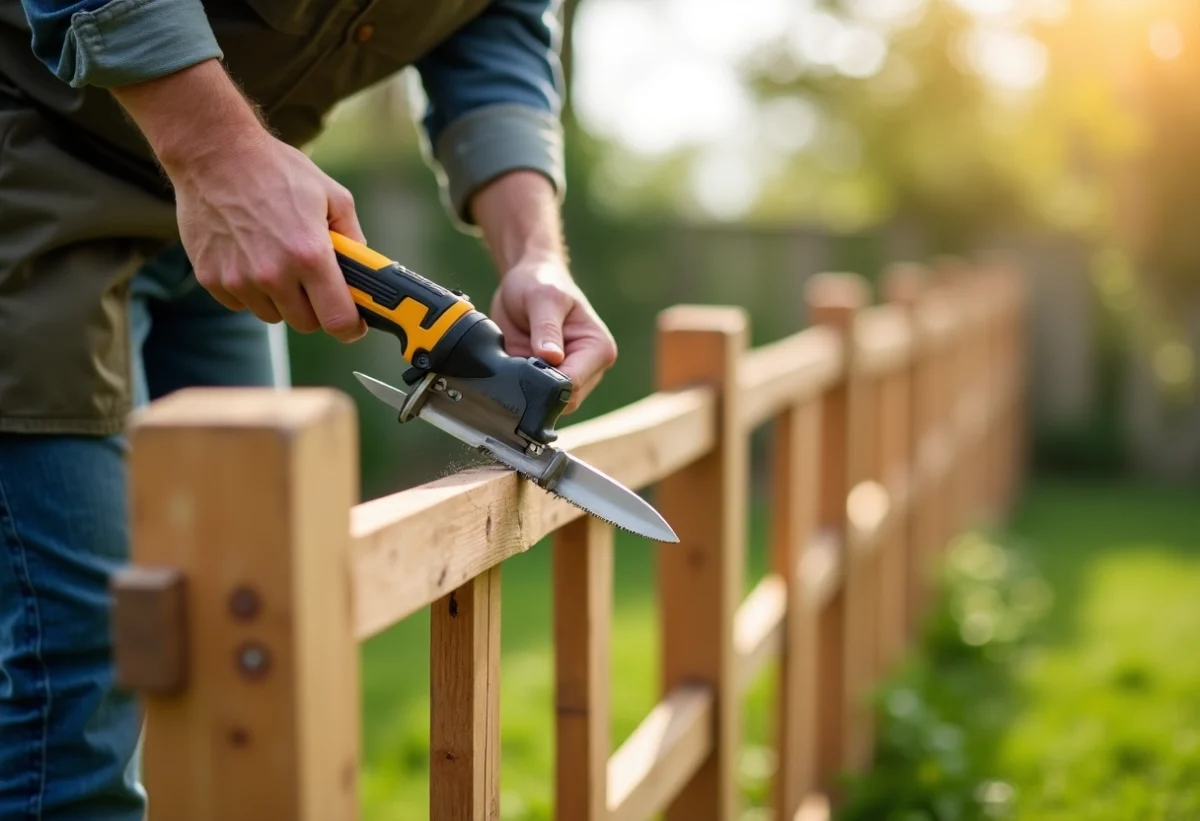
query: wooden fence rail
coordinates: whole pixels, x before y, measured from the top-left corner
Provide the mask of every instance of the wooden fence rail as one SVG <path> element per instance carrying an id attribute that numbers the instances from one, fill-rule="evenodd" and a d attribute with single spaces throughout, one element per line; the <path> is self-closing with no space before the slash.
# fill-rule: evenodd
<path id="1" fill-rule="evenodd" d="M 732 821 L 740 815 L 736 775 L 743 694 L 770 659 L 780 660 L 774 742 L 779 753 L 772 812 L 780 820 L 826 818 L 839 771 L 870 766 L 873 727 L 866 692 L 903 652 L 930 599 L 932 572 L 942 545 L 975 519 L 1005 515 L 1022 470 L 1023 298 L 1019 277 L 998 263 L 932 273 L 900 265 L 882 280 L 885 303 L 869 308 L 866 280 L 847 274 L 820 274 L 807 288 L 813 328 L 749 351 L 747 318 L 734 307 L 675 307 L 661 314 L 656 355 L 659 392 L 622 410 L 563 430 L 562 445 L 633 488 L 655 487 L 657 504 L 682 541 L 657 548 L 662 627 L 660 701 L 615 751 L 610 737 L 609 666 L 614 547 L 611 529 L 498 467 L 473 470 L 358 505 L 356 420 L 349 399 L 333 391 L 185 390 L 138 414 L 130 434 L 134 565 L 115 580 L 114 632 L 120 680 L 141 692 L 146 709 L 145 768 L 152 821 L 335 821 L 357 817 L 360 726 L 357 642 L 431 606 L 430 814 L 435 821 L 498 819 L 502 562 L 552 535 L 556 674 L 556 818 L 572 821 L 643 821 L 663 811 L 669 821 Z M 770 572 L 744 599 L 750 432 L 771 425 Z"/>

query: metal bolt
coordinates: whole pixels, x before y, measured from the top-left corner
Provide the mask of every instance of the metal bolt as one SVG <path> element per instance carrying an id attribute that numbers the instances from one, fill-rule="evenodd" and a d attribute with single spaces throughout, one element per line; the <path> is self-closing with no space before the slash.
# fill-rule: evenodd
<path id="1" fill-rule="evenodd" d="M 452 402 L 456 402 L 461 401 L 462 395 L 458 390 L 452 389 L 447 392 L 447 395 Z"/>
<path id="2" fill-rule="evenodd" d="M 530 442 L 526 449 L 526 453 L 532 456 L 540 456 L 544 451 L 544 446 L 540 444 Z"/>
<path id="3" fill-rule="evenodd" d="M 432 389 L 436 392 L 440 392 L 445 390 L 447 386 L 446 380 L 443 378 L 439 378 L 432 384 Z"/>
<path id="4" fill-rule="evenodd" d="M 422 353 L 415 356 L 414 365 L 419 368 L 424 369 L 430 368 L 431 360 L 427 353 Z"/>
<path id="5" fill-rule="evenodd" d="M 229 608 L 232 615 L 237 621 L 249 621 L 259 614 L 261 603 L 259 595 L 253 588 L 244 585 L 236 588 L 229 598 Z"/>
<path id="6" fill-rule="evenodd" d="M 264 677 L 270 667 L 270 656 L 266 646 L 256 642 L 249 642 L 242 645 L 237 651 L 237 666 L 246 677 L 255 679 Z"/>

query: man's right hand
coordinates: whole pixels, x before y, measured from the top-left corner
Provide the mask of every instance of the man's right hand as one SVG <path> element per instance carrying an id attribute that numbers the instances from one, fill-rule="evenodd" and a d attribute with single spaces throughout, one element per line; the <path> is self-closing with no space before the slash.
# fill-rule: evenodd
<path id="1" fill-rule="evenodd" d="M 317 168 L 307 156 L 271 136 L 216 60 L 209 61 L 157 80 L 113 90 L 116 97 L 142 130 L 174 186 L 181 239 L 200 282 L 219 302 L 233 310 L 248 309 L 268 323 L 283 322 L 305 334 L 320 328 L 349 343 L 367 332 L 338 266 L 328 233 L 331 229 L 364 243 L 351 194 Z"/>

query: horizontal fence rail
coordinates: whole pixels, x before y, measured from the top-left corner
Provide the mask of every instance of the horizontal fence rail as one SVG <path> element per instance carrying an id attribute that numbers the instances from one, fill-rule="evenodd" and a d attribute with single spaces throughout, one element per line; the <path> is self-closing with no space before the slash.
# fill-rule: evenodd
<path id="1" fill-rule="evenodd" d="M 771 661 L 779 662 L 773 741 L 778 755 L 771 809 L 776 819 L 824 820 L 838 800 L 838 774 L 871 766 L 874 727 L 867 692 L 905 651 L 931 599 L 940 550 L 964 527 L 1005 516 L 1023 471 L 1024 297 L 1020 274 L 997 260 L 975 265 L 895 266 L 879 281 L 884 303 L 868 308 L 868 283 L 853 274 L 821 274 L 807 284 L 812 328 L 751 350 L 747 315 L 737 308 L 689 306 L 669 309 L 660 316 L 656 351 L 659 392 L 623 409 L 561 431 L 561 446 L 635 489 L 654 488 L 657 505 L 681 538 L 656 550 L 662 626 L 659 703 L 615 750 L 610 735 L 610 633 L 613 587 L 613 530 L 501 468 L 478 468 L 358 505 L 357 424 L 349 399 L 330 390 L 193 389 L 177 392 L 138 414 L 131 429 L 132 566 L 114 579 L 116 661 L 120 682 L 139 691 L 146 709 L 145 770 L 152 821 L 206 821 L 259 818 L 329 821 L 357 818 L 360 724 L 357 644 L 428 606 L 431 610 L 430 816 L 438 821 L 499 818 L 502 562 L 552 537 L 556 722 L 555 818 L 573 821 L 644 821 L 662 812 L 669 821 L 733 821 L 741 812 L 736 778 L 744 694 Z M 770 438 L 770 571 L 744 597 L 750 433 L 766 425 Z"/>

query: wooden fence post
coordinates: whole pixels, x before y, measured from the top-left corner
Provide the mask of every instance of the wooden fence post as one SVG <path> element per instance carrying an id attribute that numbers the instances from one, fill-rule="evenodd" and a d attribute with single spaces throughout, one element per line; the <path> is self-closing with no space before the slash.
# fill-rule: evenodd
<path id="1" fill-rule="evenodd" d="M 497 821 L 499 814 L 499 729 L 501 568 L 498 564 L 431 605 L 430 728 L 430 817 L 439 821 Z"/>
<path id="2" fill-rule="evenodd" d="M 610 639 L 613 561 L 613 535 L 611 526 L 590 516 L 575 520 L 556 534 L 553 551 L 554 573 L 556 688 L 556 818 L 599 821 L 606 818 L 607 765 L 610 754 Z"/>
<path id="3" fill-rule="evenodd" d="M 344 396 L 327 390 L 190 389 L 161 400 L 136 416 L 131 429 L 131 486 L 134 568 L 115 580 L 118 620 L 130 578 L 152 567 L 178 569 L 183 577 L 183 637 L 188 674 L 182 690 L 172 694 L 145 693 L 146 721 L 144 772 L 152 821 L 231 821 L 269 818 L 302 821 L 351 821 L 357 818 L 357 777 L 359 765 L 358 648 L 351 620 L 348 512 L 358 496 L 357 431 L 352 405 Z M 118 667 L 134 664 L 146 647 L 117 638 Z"/>
<path id="4" fill-rule="evenodd" d="M 772 549 L 774 570 L 785 581 L 786 603 L 782 656 L 779 668 L 777 736 L 778 766 L 775 782 L 775 815 L 778 821 L 791 821 L 816 782 L 818 639 L 819 612 L 808 597 L 801 563 L 816 531 L 821 445 L 821 405 L 813 399 L 786 410 L 776 419 L 773 443 L 774 458 L 772 488 Z"/>
<path id="5" fill-rule="evenodd" d="M 931 427 L 927 361 L 921 323 L 917 314 L 917 308 L 927 277 L 925 269 L 917 265 L 903 264 L 890 267 L 885 276 L 884 287 L 887 300 L 906 309 L 913 338 L 912 359 L 906 374 L 908 389 L 908 434 L 903 457 L 908 499 L 905 544 L 907 591 L 904 622 L 908 636 L 912 636 L 919 625 L 931 590 L 928 577 L 930 570 L 925 560 L 929 539 L 929 531 L 927 511 L 932 497 L 924 483 L 922 455 L 927 434 Z"/>
<path id="6" fill-rule="evenodd" d="M 818 697 L 821 711 L 819 777 L 822 790 L 836 797 L 836 776 L 844 767 L 856 767 L 862 756 L 862 724 L 858 699 L 863 679 L 864 647 L 859 643 L 863 632 L 861 599 L 865 592 L 859 565 L 850 544 L 846 512 L 848 494 L 861 475 L 861 460 L 858 454 L 858 383 L 853 336 L 856 314 L 867 304 L 867 288 L 861 277 L 847 274 L 819 274 L 810 279 L 805 293 L 813 322 L 833 328 L 842 336 L 846 376 L 841 385 L 825 394 L 821 414 L 822 427 L 821 494 L 819 513 L 820 525 L 841 534 L 844 584 L 822 614 L 819 628 L 820 662 Z"/>
<path id="7" fill-rule="evenodd" d="M 740 706 L 734 640 L 734 619 L 744 591 L 748 441 L 740 426 L 738 364 L 748 344 L 748 322 L 741 309 L 682 306 L 663 311 L 658 322 L 657 368 L 659 389 L 669 390 L 707 383 L 719 391 L 717 443 L 711 453 L 660 483 L 658 498 L 663 516 L 673 524 L 681 543 L 658 548 L 663 645 L 661 682 L 664 693 L 683 683 L 699 683 L 714 689 L 716 717 L 714 749 L 666 812 L 670 821 L 733 821 L 738 815 L 737 772 L 741 735 Z"/>

